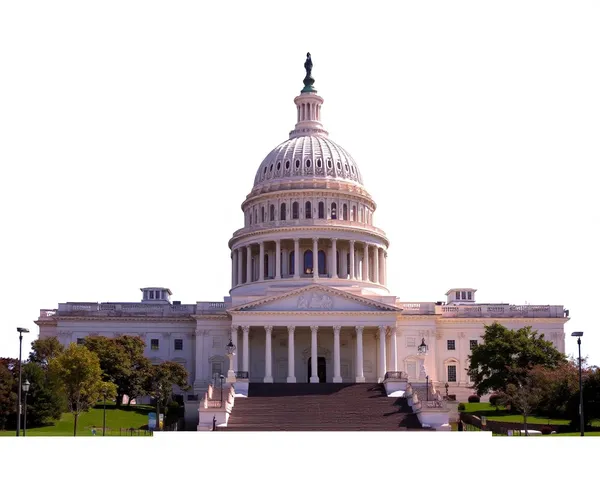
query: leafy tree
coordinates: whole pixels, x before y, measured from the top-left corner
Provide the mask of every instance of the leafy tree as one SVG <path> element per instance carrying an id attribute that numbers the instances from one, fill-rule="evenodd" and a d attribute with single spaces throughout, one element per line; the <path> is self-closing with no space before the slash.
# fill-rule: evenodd
<path id="1" fill-rule="evenodd" d="M 88 350 L 85 346 L 72 343 L 62 354 L 50 360 L 49 367 L 52 378 L 58 381 L 65 396 L 68 407 L 74 417 L 74 436 L 76 436 L 78 419 L 80 414 L 86 412 L 97 403 L 105 386 L 102 377 L 102 372 L 97 354 Z"/>
<path id="2" fill-rule="evenodd" d="M 150 373 L 151 362 L 144 356 L 145 346 L 145 342 L 137 336 L 122 335 L 113 339 L 125 352 L 130 366 L 129 375 L 126 382 L 119 386 L 119 395 L 116 400 L 119 406 L 124 394 L 129 398 L 128 404 L 134 398 L 147 394 L 146 387 L 148 377 Z"/>
<path id="3" fill-rule="evenodd" d="M 188 381 L 188 372 L 183 366 L 175 362 L 167 361 L 160 364 L 151 366 L 146 388 L 148 394 L 155 398 L 157 411 L 157 423 L 159 419 L 161 405 L 166 406 L 170 401 L 172 397 L 172 393 L 173 385 L 177 385 L 183 390 L 189 389 Z"/>
<path id="4" fill-rule="evenodd" d="M 36 362 L 29 362 L 23 365 L 23 378 L 30 382 L 30 389 L 27 396 L 27 427 L 47 424 L 55 420 L 59 420 L 62 414 L 66 409 L 65 399 L 61 393 L 58 382 L 50 376 L 48 370 Z"/>
<path id="5" fill-rule="evenodd" d="M 17 378 L 18 359 L 6 358 L 0 358 L 0 430 L 3 430 L 16 421 L 17 385 L 18 381 Z"/>
<path id="6" fill-rule="evenodd" d="M 117 385 L 117 393 L 114 399 L 119 395 L 119 387 L 127 383 L 130 373 L 130 365 L 125 351 L 116 343 L 114 339 L 101 336 L 95 336 L 91 337 L 86 337 L 84 341 L 84 345 L 98 356 L 103 376 L 103 381 L 112 382 Z"/>
<path id="7" fill-rule="evenodd" d="M 509 369 L 512 370 L 512 378 L 517 379 L 518 383 L 509 383 L 501 394 L 502 403 L 511 405 L 511 410 L 515 409 L 523 415 L 525 435 L 528 435 L 527 417 L 533 414 L 543 399 L 543 390 L 539 382 L 541 378 L 535 375 L 530 374 L 531 372 L 526 369 Z"/>
<path id="8" fill-rule="evenodd" d="M 578 400 L 574 397 L 578 394 L 578 368 L 571 360 L 552 368 L 536 366 L 531 370 L 530 375 L 534 377 L 536 382 L 542 390 L 543 396 L 536 413 L 553 418 L 567 418 L 574 407 L 577 411 Z"/>
<path id="9" fill-rule="evenodd" d="M 56 337 L 49 337 L 44 339 L 39 339 L 32 342 L 32 350 L 29 356 L 29 361 L 34 362 L 45 368 L 47 368 L 49 361 L 53 358 L 61 354 L 64 350 L 63 346 Z"/>
<path id="10" fill-rule="evenodd" d="M 469 358 L 468 374 L 474 379 L 474 386 L 480 396 L 492 391 L 504 392 L 508 384 L 519 385 L 523 382 L 528 371 L 537 365 L 553 368 L 566 362 L 565 356 L 556 349 L 551 342 L 544 340 L 544 334 L 540 335 L 529 326 L 515 330 L 511 330 L 498 323 L 486 326 L 482 343 L 474 347 Z"/>

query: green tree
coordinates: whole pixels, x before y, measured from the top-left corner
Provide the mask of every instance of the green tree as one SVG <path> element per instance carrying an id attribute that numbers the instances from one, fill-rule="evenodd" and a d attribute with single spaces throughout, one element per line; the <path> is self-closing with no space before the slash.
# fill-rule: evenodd
<path id="1" fill-rule="evenodd" d="M 482 343 L 474 347 L 469 358 L 468 374 L 474 379 L 474 386 L 480 396 L 492 391 L 505 392 L 508 384 L 520 385 L 530 369 L 537 365 L 553 368 L 566 362 L 566 357 L 556 349 L 551 342 L 547 341 L 529 326 L 515 330 L 511 330 L 498 323 L 486 326 Z"/>
<path id="2" fill-rule="evenodd" d="M 64 350 L 63 346 L 56 337 L 50 337 L 43 339 L 34 340 L 31 345 L 32 349 L 29 356 L 29 361 L 34 362 L 45 368 L 47 368 L 49 361 L 53 358 L 61 354 Z"/>
<path id="3" fill-rule="evenodd" d="M 18 383 L 16 370 L 18 367 L 18 359 L 6 358 L 0 358 L 0 430 L 4 430 L 14 422 L 16 422 L 17 384 Z"/>
<path id="4" fill-rule="evenodd" d="M 59 383 L 51 377 L 47 369 L 36 362 L 29 361 L 23 367 L 23 378 L 30 382 L 30 389 L 27 396 L 27 427 L 44 425 L 60 419 L 62 413 L 67 410 L 64 397 L 61 393 Z"/>
<path id="5" fill-rule="evenodd" d="M 103 380 L 117 384 L 117 393 L 113 399 L 117 400 L 117 404 L 120 404 L 117 398 L 123 385 L 127 383 L 130 373 L 130 364 L 127 356 L 124 350 L 114 339 L 101 336 L 95 336 L 91 337 L 86 337 L 84 341 L 84 345 L 98 356 L 103 376 Z"/>
<path id="6" fill-rule="evenodd" d="M 533 414 L 543 400 L 544 394 L 540 381 L 543 381 L 542 377 L 532 374 L 529 369 L 511 368 L 511 377 L 515 383 L 509 383 L 501 394 L 502 403 L 511 405 L 511 410 L 516 410 L 523 415 L 525 436 L 528 436 L 528 427 L 527 420 L 529 416 Z"/>
<path id="7" fill-rule="evenodd" d="M 183 366 L 175 362 L 167 361 L 160 364 L 151 366 L 146 388 L 148 394 L 154 398 L 156 402 L 157 414 L 157 422 L 159 421 L 160 415 L 160 409 L 161 405 L 164 407 L 168 405 L 172 398 L 173 385 L 177 385 L 184 391 L 189 389 L 188 380 L 188 372 Z M 165 416 L 168 413 L 165 407 Z"/>
<path id="8" fill-rule="evenodd" d="M 58 382 L 65 397 L 68 408 L 74 417 L 74 436 L 76 436 L 78 419 L 81 413 L 86 412 L 97 403 L 101 395 L 104 384 L 98 356 L 89 350 L 85 346 L 72 343 L 62 354 L 50 360 L 49 367 L 52 378 Z"/>
<path id="9" fill-rule="evenodd" d="M 132 399 L 147 394 L 146 387 L 151 365 L 150 361 L 144 356 L 145 346 L 145 342 L 137 336 L 122 335 L 114 339 L 117 344 L 124 350 L 129 362 L 129 375 L 126 382 L 119 386 L 119 392 L 120 396 L 117 397 L 117 403 L 119 406 L 124 394 L 129 397 L 128 404 L 130 404 Z"/>

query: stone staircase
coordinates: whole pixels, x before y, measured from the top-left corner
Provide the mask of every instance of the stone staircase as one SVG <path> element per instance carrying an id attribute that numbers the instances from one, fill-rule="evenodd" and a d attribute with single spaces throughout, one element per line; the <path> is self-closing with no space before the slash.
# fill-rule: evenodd
<path id="1" fill-rule="evenodd" d="M 251 383 L 247 398 L 237 397 L 228 422 L 228 427 L 218 429 L 228 431 L 383 431 L 424 430 L 404 398 L 387 397 L 382 384 L 307 384 L 303 383 L 291 384 L 275 384 Z"/>

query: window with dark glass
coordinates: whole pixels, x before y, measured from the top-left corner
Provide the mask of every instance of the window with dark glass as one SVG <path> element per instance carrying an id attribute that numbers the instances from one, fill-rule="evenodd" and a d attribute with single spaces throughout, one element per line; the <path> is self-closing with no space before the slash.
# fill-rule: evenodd
<path id="1" fill-rule="evenodd" d="M 270 221 L 274 221 L 275 219 L 275 207 L 274 205 L 270 205 Z"/>
<path id="2" fill-rule="evenodd" d="M 262 220 L 260 221 L 264 222 L 266 221 L 265 212 L 265 208 L 263 205 L 261 208 L 261 218 Z"/>
<path id="3" fill-rule="evenodd" d="M 291 251 L 289 255 L 289 259 L 288 270 L 291 276 L 295 274 L 295 252 L 293 251 Z"/>
<path id="4" fill-rule="evenodd" d="M 456 369 L 456 365 L 448 365 L 447 368 L 447 381 L 450 382 L 456 382 L 456 377 L 457 379 L 456 373 L 457 373 Z"/>
<path id="5" fill-rule="evenodd" d="M 331 204 L 331 218 L 333 219 L 337 219 L 337 206 L 335 202 Z"/>
<path id="6" fill-rule="evenodd" d="M 463 291 L 462 294 L 462 300 L 466 300 L 466 292 Z"/>
<path id="7" fill-rule="evenodd" d="M 281 203 L 280 216 L 280 220 L 285 221 L 286 219 L 286 212 L 287 204 L 283 203 L 282 205 Z"/>
<path id="8" fill-rule="evenodd" d="M 183 339 L 175 339 L 174 342 L 174 350 L 183 350 Z"/>
<path id="9" fill-rule="evenodd" d="M 76 342 L 78 346 L 79 345 L 83 345 L 84 343 L 84 338 L 77 338 Z"/>
<path id="10" fill-rule="evenodd" d="M 322 275 L 326 274 L 326 255 L 324 251 L 320 250 L 318 253 L 318 272 L 321 276 Z"/>
<path id="11" fill-rule="evenodd" d="M 470 292 L 467 292 L 468 300 L 472 300 L 472 292 L 468 291 Z"/>
<path id="12" fill-rule="evenodd" d="M 476 340 L 470 340 L 470 348 L 471 350 L 477 346 L 478 345 L 478 341 Z"/>
<path id="13" fill-rule="evenodd" d="M 307 219 L 311 219 L 312 217 L 312 208 L 311 203 L 312 202 L 308 201 L 306 202 L 305 203 L 305 218 Z"/>
<path id="14" fill-rule="evenodd" d="M 447 340 L 447 350 L 455 350 L 455 340 Z"/>
<path id="15" fill-rule="evenodd" d="M 292 219 L 298 219 L 299 217 L 299 206 L 298 202 L 293 202 L 292 207 Z"/>
<path id="16" fill-rule="evenodd" d="M 309 274 L 313 273 L 313 254 L 311 250 L 307 250 L 304 254 L 304 272 L 305 274 Z"/>
<path id="17" fill-rule="evenodd" d="M 348 209 L 347 204 L 343 204 L 343 220 L 348 220 Z"/>
<path id="18" fill-rule="evenodd" d="M 456 292 L 456 300 L 460 300 L 460 292 Z"/>
<path id="19" fill-rule="evenodd" d="M 151 339 L 151 350 L 158 350 L 159 348 L 159 339 Z"/>
<path id="20" fill-rule="evenodd" d="M 325 218 L 324 205 L 324 201 L 323 203 L 322 201 L 318 203 L 318 218 L 321 219 Z"/>

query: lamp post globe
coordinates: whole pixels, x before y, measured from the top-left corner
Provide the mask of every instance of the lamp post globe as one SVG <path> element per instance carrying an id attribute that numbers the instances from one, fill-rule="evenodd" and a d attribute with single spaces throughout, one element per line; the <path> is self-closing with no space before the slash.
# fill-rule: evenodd
<path id="1" fill-rule="evenodd" d="M 25 395 L 24 398 L 24 409 L 23 415 L 24 413 L 23 428 L 23 436 L 26 436 L 26 430 L 27 408 L 27 395 L 29 391 L 30 387 L 30 382 L 26 379 L 22 386 L 22 389 Z"/>

